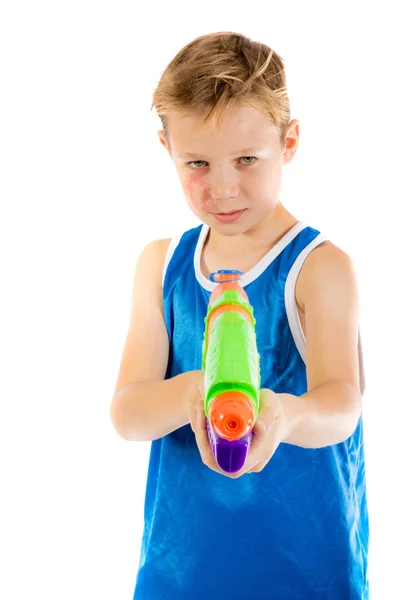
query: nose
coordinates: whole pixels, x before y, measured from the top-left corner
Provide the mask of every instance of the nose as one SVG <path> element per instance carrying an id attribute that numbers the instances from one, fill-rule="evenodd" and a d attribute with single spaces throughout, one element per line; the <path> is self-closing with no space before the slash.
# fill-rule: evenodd
<path id="1" fill-rule="evenodd" d="M 210 171 L 209 180 L 209 188 L 211 197 L 216 200 L 224 200 L 237 197 L 239 193 L 239 185 L 237 173 L 228 168 L 219 166 Z"/>

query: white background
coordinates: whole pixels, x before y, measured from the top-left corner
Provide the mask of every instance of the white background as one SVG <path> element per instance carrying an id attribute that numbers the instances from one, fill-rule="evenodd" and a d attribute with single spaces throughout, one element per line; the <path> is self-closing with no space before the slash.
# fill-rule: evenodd
<path id="1" fill-rule="evenodd" d="M 194 37 L 214 31 L 236 30 L 272 47 L 284 58 L 293 117 L 301 121 L 300 147 L 293 163 L 285 167 L 282 202 L 295 216 L 323 232 L 354 259 L 361 295 L 361 324 L 366 372 L 365 423 L 368 488 L 371 526 L 370 577 L 373 600 L 393 599 L 398 588 L 399 493 L 397 489 L 399 394 L 398 249 L 399 159 L 399 45 L 394 3 L 323 2 L 190 2 L 148 3 L 120 1 L 19 2 L 3 1 L 0 13 L 0 180 L 1 322 L 0 341 L 1 389 L 0 450 L 1 454 L 0 593 L 1 598 L 128 600 L 132 598 L 141 542 L 144 494 L 150 443 L 126 442 L 118 437 L 109 421 L 109 408 L 128 326 L 132 279 L 138 254 L 147 241 L 176 234 L 199 224 L 186 205 L 172 162 L 157 140 L 158 119 L 149 109 L 154 88 L 169 60 Z"/>

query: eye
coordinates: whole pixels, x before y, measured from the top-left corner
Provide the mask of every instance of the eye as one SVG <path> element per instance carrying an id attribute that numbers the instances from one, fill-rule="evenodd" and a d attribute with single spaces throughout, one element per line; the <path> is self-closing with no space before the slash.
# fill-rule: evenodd
<path id="1" fill-rule="evenodd" d="M 191 161 L 187 163 L 186 164 L 192 168 L 196 169 L 199 168 L 204 165 L 205 161 L 199 160 L 195 160 L 197 161 Z M 198 163 L 203 163 L 200 165 L 196 164 Z"/>
<path id="2" fill-rule="evenodd" d="M 195 170 L 201 168 L 206 164 L 207 164 L 206 161 L 200 160 L 194 160 L 196 161 L 191 161 L 186 163 L 186 165 Z M 247 165 L 251 165 L 258 161 L 258 158 L 253 156 L 246 156 L 239 159 L 237 160 L 242 161 L 246 161 L 241 164 Z"/>
<path id="3" fill-rule="evenodd" d="M 240 157 L 242 158 L 238 160 L 246 160 L 246 162 L 244 164 L 248 165 L 253 164 L 258 160 L 256 157 L 252 156 L 246 156 L 244 157 Z M 250 159 L 251 162 L 247 162 L 247 159 Z"/>

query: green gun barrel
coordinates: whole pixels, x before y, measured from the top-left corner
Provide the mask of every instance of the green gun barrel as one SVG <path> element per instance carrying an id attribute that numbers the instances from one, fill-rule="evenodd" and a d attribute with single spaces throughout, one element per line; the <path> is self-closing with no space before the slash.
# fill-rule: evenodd
<path id="1" fill-rule="evenodd" d="M 210 440 L 215 455 L 213 444 L 218 446 L 218 442 L 225 448 L 225 440 L 229 442 L 231 454 L 234 450 L 234 444 L 245 438 L 251 430 L 259 411 L 260 385 L 260 358 L 257 348 L 253 309 L 246 294 L 237 281 L 220 283 L 215 289 L 210 299 L 205 320 L 205 328 L 202 349 L 202 368 L 204 372 L 204 409 L 209 429 Z"/>

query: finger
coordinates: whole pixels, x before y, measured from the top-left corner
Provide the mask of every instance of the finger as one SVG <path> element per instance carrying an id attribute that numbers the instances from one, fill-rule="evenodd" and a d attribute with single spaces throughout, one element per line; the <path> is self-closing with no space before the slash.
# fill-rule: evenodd
<path id="1" fill-rule="evenodd" d="M 266 462 L 260 462 L 255 465 L 248 471 L 246 472 L 251 473 L 258 473 L 262 471 L 265 467 L 268 462 L 268 461 Z"/>
<path id="2" fill-rule="evenodd" d="M 199 400 L 196 395 L 191 395 L 188 401 L 188 410 L 191 428 L 194 433 L 197 426 L 197 424 L 199 413 Z"/>
<path id="3" fill-rule="evenodd" d="M 262 450 L 259 450 L 258 455 L 258 461 L 256 452 L 253 456 L 254 463 L 252 460 L 252 457 L 249 457 L 249 468 L 248 472 L 259 472 L 264 469 L 269 462 L 272 458 L 276 451 L 279 444 L 276 440 L 276 435 L 270 436 L 267 435 L 267 438 L 262 447 Z"/>
<path id="4" fill-rule="evenodd" d="M 244 467 L 242 472 L 258 472 L 264 468 L 271 458 L 273 456 L 275 444 L 275 432 L 274 428 L 276 423 L 275 419 L 268 418 L 268 420 L 264 419 L 258 419 L 254 424 L 252 440 Z"/>
<path id="5" fill-rule="evenodd" d="M 206 416 L 202 410 L 199 410 L 197 417 L 197 424 L 195 432 L 196 440 L 203 463 L 211 469 L 216 472 L 227 476 L 227 473 L 221 469 L 215 459 L 211 449 L 209 440 L 208 436 Z"/>
<path id="6" fill-rule="evenodd" d="M 189 412 L 191 424 L 192 431 L 194 432 L 197 445 L 202 459 L 208 459 L 210 453 L 212 456 L 212 453 L 209 445 L 206 424 L 206 419 L 203 408 L 199 404 L 198 402 L 191 402 L 189 405 Z"/>
<path id="7" fill-rule="evenodd" d="M 195 407 L 191 404 L 190 404 L 188 408 L 189 416 L 189 421 L 192 430 L 194 434 L 196 429 L 197 423 L 197 411 Z"/>
<path id="8" fill-rule="evenodd" d="M 205 414 L 198 408 L 196 419 L 196 426 L 195 431 L 196 441 L 200 451 L 203 457 L 208 459 L 213 456 L 212 453 L 209 442 Z"/>

